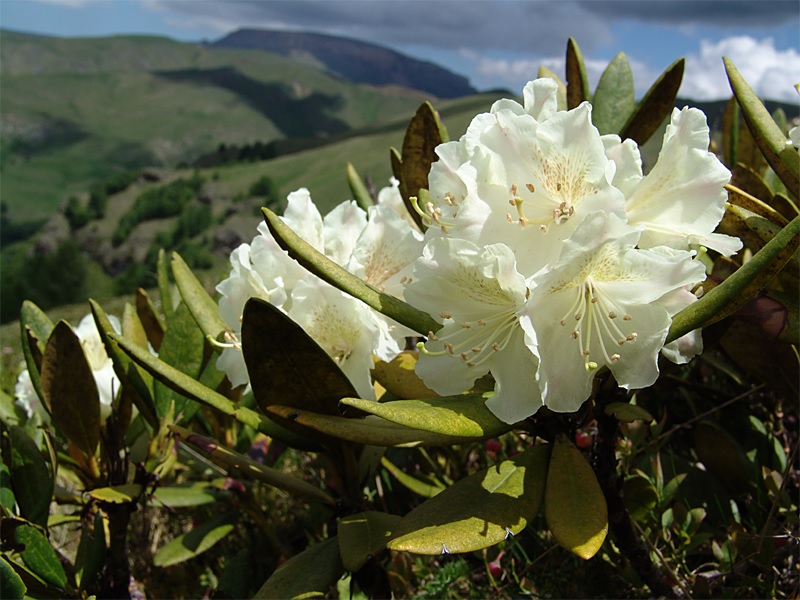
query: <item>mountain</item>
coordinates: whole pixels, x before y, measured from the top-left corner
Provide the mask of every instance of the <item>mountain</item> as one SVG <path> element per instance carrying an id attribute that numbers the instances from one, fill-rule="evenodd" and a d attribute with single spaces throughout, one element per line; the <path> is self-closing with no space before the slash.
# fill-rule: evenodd
<path id="1" fill-rule="evenodd" d="M 381 86 L 395 85 L 427 92 L 439 98 L 454 98 L 473 94 L 477 91 L 470 86 L 467 79 L 430 62 L 418 60 L 378 45 L 346 38 L 314 33 L 251 29 L 240 29 L 210 44 L 214 47 L 263 50 L 291 57 L 303 58 L 325 66 L 329 70 L 352 82 Z"/>

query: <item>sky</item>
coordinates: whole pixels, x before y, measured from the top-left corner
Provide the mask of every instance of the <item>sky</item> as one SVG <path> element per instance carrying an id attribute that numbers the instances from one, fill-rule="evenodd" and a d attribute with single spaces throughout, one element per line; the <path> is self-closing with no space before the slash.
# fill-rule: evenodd
<path id="1" fill-rule="evenodd" d="M 578 43 L 586 60 L 590 80 L 594 86 L 606 64 L 622 50 L 631 62 L 637 94 L 641 96 L 665 68 L 680 57 L 686 57 L 686 68 L 680 96 L 697 100 L 727 99 L 730 94 L 721 59 L 727 55 L 758 94 L 766 98 L 797 103 L 800 99 L 793 86 L 800 81 L 800 0 L 83 0 L 0 0 L 0 27 L 14 30 L 67 37 L 131 34 L 161 35 L 184 41 L 212 41 L 242 27 L 321 32 L 380 44 L 416 58 L 431 61 L 466 77 L 477 90 L 504 88 L 519 93 L 526 81 L 535 78 L 541 64 L 563 76 L 566 42 L 571 35 Z"/>

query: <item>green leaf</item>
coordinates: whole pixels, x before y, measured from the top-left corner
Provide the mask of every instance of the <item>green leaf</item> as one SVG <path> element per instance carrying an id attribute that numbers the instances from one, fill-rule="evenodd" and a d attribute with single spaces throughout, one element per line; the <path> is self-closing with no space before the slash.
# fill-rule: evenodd
<path id="1" fill-rule="evenodd" d="M 108 334 L 125 353 L 137 363 L 146 369 L 160 382 L 191 399 L 200 402 L 236 419 L 240 422 L 266 434 L 280 439 L 290 445 L 301 448 L 309 446 L 308 442 L 300 438 L 271 421 L 266 417 L 210 389 L 141 348 L 123 337 L 116 334 Z"/>
<path id="2" fill-rule="evenodd" d="M 13 489 L 13 485 L 9 468 L 4 462 L 0 462 L 0 514 L 10 514 L 16 504 L 16 500 Z"/>
<path id="3" fill-rule="evenodd" d="M 47 341 L 54 327 L 53 323 L 41 309 L 29 300 L 24 300 L 20 310 L 20 322 L 23 354 L 33 387 L 48 412 L 41 386 L 40 372 L 42 355 Z M 31 339 L 35 341 L 36 349 L 32 348 L 30 343 Z"/>
<path id="4" fill-rule="evenodd" d="M 130 483 L 132 484 L 123 484 L 115 486 L 95 488 L 87 492 L 90 497 L 99 502 L 114 504 L 119 504 L 132 503 L 137 501 L 143 490 L 142 484 Z"/>
<path id="5" fill-rule="evenodd" d="M 602 135 L 620 133 L 633 113 L 635 105 L 635 98 L 632 72 L 629 61 L 624 52 L 619 52 L 607 67 L 601 76 L 592 101 L 592 121 Z"/>
<path id="6" fill-rule="evenodd" d="M 588 78 L 582 53 L 576 41 L 570 37 L 568 41 L 566 56 L 567 103 L 567 108 L 572 109 L 576 107 L 586 100 L 591 100 L 591 93 Z"/>
<path id="7" fill-rule="evenodd" d="M 516 456 L 461 480 L 411 511 L 398 524 L 388 545 L 391 550 L 433 555 L 457 552 L 468 552 L 488 547 L 522 531 L 539 511 L 544 491 L 548 457 L 550 453 L 549 445 L 540 444 Z"/>
<path id="8" fill-rule="evenodd" d="M 242 321 L 242 348 L 254 396 L 259 406 L 264 409 L 271 404 L 278 404 L 330 415 L 339 415 L 338 402 L 341 397 L 358 395 L 347 377 L 328 354 L 296 323 L 272 304 L 257 298 L 252 298 L 245 304 Z"/>
<path id="9" fill-rule="evenodd" d="M 253 597 L 257 599 L 288 598 L 307 598 L 328 596 L 329 588 L 335 584 L 344 571 L 337 538 L 333 537 L 308 548 L 279 566 Z"/>
<path id="10" fill-rule="evenodd" d="M 167 328 L 159 354 L 159 359 L 174 368 L 194 379 L 199 378 L 201 371 L 204 355 L 205 338 L 186 303 L 180 303 L 168 321 Z M 196 403 L 190 402 L 187 396 L 158 381 L 154 387 L 154 397 L 156 412 L 159 418 L 163 418 L 170 405 L 174 402 L 174 414 L 178 417 L 182 412 L 184 422 L 189 421 L 199 407 Z"/>
<path id="11" fill-rule="evenodd" d="M 146 291 L 139 287 L 135 292 L 136 311 L 140 321 L 149 341 L 156 352 L 160 352 L 161 346 L 164 336 L 164 325 L 154 306 L 152 301 Z"/>
<path id="12" fill-rule="evenodd" d="M 559 111 L 563 111 L 567 110 L 567 87 L 561 78 L 555 73 L 544 65 L 539 67 L 538 76 L 540 78 L 548 77 L 554 80 L 558 84 L 557 97 L 557 108 Z"/>
<path id="13" fill-rule="evenodd" d="M 227 470 L 234 470 L 244 477 L 252 478 L 267 484 L 305 497 L 312 498 L 330 505 L 336 505 L 336 499 L 326 492 L 304 481 L 269 467 L 224 447 L 209 438 L 195 434 L 185 429 L 174 425 L 169 428 L 180 437 L 181 441 L 194 447 L 213 462 Z"/>
<path id="14" fill-rule="evenodd" d="M 699 327 L 705 327 L 731 314 L 755 297 L 792 257 L 800 246 L 800 216 L 797 216 L 746 263 L 720 284 L 710 290 L 697 301 L 673 317 L 671 327 L 665 342 L 668 343 Z"/>
<path id="15" fill-rule="evenodd" d="M 188 533 L 179 536 L 157 551 L 153 558 L 153 564 L 158 567 L 165 567 L 177 564 L 193 558 L 208 550 L 232 531 L 239 518 L 239 512 L 232 511 L 216 516 L 194 528 Z"/>
<path id="16" fill-rule="evenodd" d="M 22 580 L 12 567 L 4 556 L 0 558 L 0 598 L 8 600 L 22 600 L 26 593 L 27 589 Z"/>
<path id="17" fill-rule="evenodd" d="M 92 457 L 97 449 L 100 437 L 100 404 L 98 391 L 91 369 L 88 364 L 79 338 L 65 321 L 60 321 L 54 328 L 48 341 L 43 358 L 41 383 L 45 399 L 51 410 L 53 421 L 61 432 L 82 452 L 88 457 Z"/>
<path id="18" fill-rule="evenodd" d="M 732 90 L 743 112 L 744 119 L 758 146 L 769 164 L 789 190 L 798 190 L 800 186 L 800 155 L 793 147 L 787 146 L 785 135 L 776 124 L 763 104 L 727 56 L 723 58 L 726 71 Z"/>
<path id="19" fill-rule="evenodd" d="M 389 421 L 412 428 L 457 437 L 480 439 L 494 437 L 510 430 L 513 426 L 498 420 L 485 404 L 486 393 L 430 398 L 415 400 L 402 400 L 378 403 L 356 398 L 343 398 L 341 403 L 381 417 Z"/>
<path id="20" fill-rule="evenodd" d="M 362 209 L 366 210 L 371 206 L 375 204 L 366 186 L 358 173 L 352 163 L 348 162 L 346 168 L 347 179 L 352 194 L 357 203 Z"/>
<path id="21" fill-rule="evenodd" d="M 116 334 L 103 308 L 95 301 L 90 298 L 89 302 L 94 319 L 108 355 L 112 361 L 114 370 L 122 385 L 125 394 L 132 392 L 133 401 L 144 418 L 154 429 L 158 429 L 158 420 L 156 416 L 152 390 L 153 384 L 151 375 L 131 361 L 127 355 L 121 351 L 117 343 L 111 339 L 110 334 Z M 126 322 L 123 314 L 123 331 L 132 329 L 130 323 L 126 326 Z M 135 344 L 143 349 L 147 347 L 140 344 Z M 141 342 L 140 336 L 137 335 L 135 339 Z"/>
<path id="22" fill-rule="evenodd" d="M 169 277 L 169 267 L 167 255 L 163 248 L 158 251 L 157 274 L 157 279 L 162 312 L 168 319 L 173 311 L 173 307 L 172 290 Z"/>
<path id="23" fill-rule="evenodd" d="M 694 434 L 695 450 L 699 459 L 703 464 L 708 472 L 730 489 L 739 492 L 747 490 L 755 480 L 755 476 L 743 452 L 732 436 L 715 424 L 708 421 L 704 421 L 697 424 Z"/>
<path id="24" fill-rule="evenodd" d="M 22 427 L 12 426 L 8 430 L 11 454 L 10 460 L 7 461 L 10 468 L 11 482 L 16 500 L 22 517 L 46 529 L 54 483 L 52 473 L 35 442 L 29 436 Z"/>
<path id="25" fill-rule="evenodd" d="M 461 438 L 409 428 L 374 416 L 365 419 L 347 418 L 310 412 L 287 406 L 269 405 L 266 411 L 281 418 L 329 437 L 366 445 L 379 446 L 395 446 L 402 447 L 451 445 L 474 441 L 474 438 Z"/>
<path id="26" fill-rule="evenodd" d="M 682 80 L 685 64 L 685 59 L 681 58 L 671 64 L 649 89 L 623 127 L 620 133 L 622 139 L 631 138 L 640 146 L 647 142 L 672 112 Z"/>
<path id="27" fill-rule="evenodd" d="M 374 511 L 368 511 L 347 516 L 340 520 L 338 530 L 339 549 L 343 565 L 347 571 L 356 572 L 372 557 L 384 550 L 394 528 L 400 520 L 400 516 Z"/>
<path id="28" fill-rule="evenodd" d="M 632 518 L 644 523 L 653 514 L 658 502 L 658 493 L 654 485 L 644 477 L 637 475 L 625 479 L 623 486 L 623 495 L 625 506 Z"/>
<path id="29" fill-rule="evenodd" d="M 182 484 L 175 484 L 167 486 L 158 486 L 148 501 L 148 506 L 157 507 L 178 508 L 199 506 L 213 503 L 228 495 L 222 491 L 213 487 L 204 481 Z"/>
<path id="30" fill-rule="evenodd" d="M 548 471 L 545 495 L 545 518 L 553 535 L 560 545 L 580 557 L 587 560 L 596 554 L 606 537 L 608 528 L 608 518 L 606 501 L 593 470 L 581 453 L 564 434 L 559 434 L 555 441 Z"/>
<path id="31" fill-rule="evenodd" d="M 268 208 L 262 208 L 268 228 L 279 245 L 304 267 L 325 281 L 356 298 L 385 315 L 425 336 L 431 331 L 436 331 L 442 326 L 425 312 L 421 311 L 397 298 L 379 291 L 326 257 L 306 242 Z"/>
<path id="32" fill-rule="evenodd" d="M 56 553 L 45 536 L 35 527 L 19 521 L 10 522 L 5 525 L 13 527 L 13 538 L 16 545 L 20 548 L 20 556 L 25 566 L 36 576 L 47 584 L 63 590 L 67 588 L 67 577 Z"/>
<path id="33" fill-rule="evenodd" d="M 217 304 L 207 292 L 191 270 L 177 252 L 172 253 L 172 272 L 182 299 L 189 309 L 200 328 L 206 337 L 216 340 L 221 338 L 227 327 L 220 315 Z"/>
<path id="34" fill-rule="evenodd" d="M 96 511 L 92 528 L 85 526 L 81 527 L 81 534 L 75 561 L 75 576 L 79 589 L 84 590 L 96 586 L 98 578 L 106 562 L 106 542 L 102 511 Z"/>
<path id="35" fill-rule="evenodd" d="M 429 476 L 431 483 L 412 476 L 406 473 L 395 465 L 384 456 L 382 456 L 380 462 L 400 483 L 411 491 L 419 495 L 427 498 L 431 498 L 437 495 L 447 487 L 434 478 Z"/>
<path id="36" fill-rule="evenodd" d="M 655 419 L 648 411 L 641 407 L 627 402 L 611 402 L 605 406 L 604 411 L 608 415 L 613 416 L 620 421 L 630 423 L 639 420 L 651 422 Z"/>

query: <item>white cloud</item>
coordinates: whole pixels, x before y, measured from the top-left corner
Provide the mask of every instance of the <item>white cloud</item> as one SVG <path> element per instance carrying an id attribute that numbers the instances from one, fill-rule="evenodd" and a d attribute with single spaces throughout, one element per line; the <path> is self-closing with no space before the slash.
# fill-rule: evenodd
<path id="1" fill-rule="evenodd" d="M 772 37 L 759 40 L 749 36 L 734 36 L 714 42 L 707 40 L 701 41 L 699 54 L 691 54 L 686 57 L 686 68 L 680 95 L 691 99 L 702 100 L 724 99 L 732 96 L 721 57 L 727 56 L 758 95 L 764 98 L 794 102 L 798 100 L 797 92 L 793 88 L 794 84 L 800 82 L 800 54 L 796 49 L 776 50 Z"/>

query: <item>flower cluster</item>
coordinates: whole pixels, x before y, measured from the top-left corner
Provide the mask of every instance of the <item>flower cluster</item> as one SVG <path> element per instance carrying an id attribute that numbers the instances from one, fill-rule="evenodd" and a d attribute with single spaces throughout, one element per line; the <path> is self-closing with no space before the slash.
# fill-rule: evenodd
<path id="1" fill-rule="evenodd" d="M 633 390 L 651 385 L 657 379 L 659 351 L 675 362 L 684 362 L 703 349 L 699 331 L 663 347 L 673 315 L 696 299 L 692 289 L 705 278 L 705 267 L 694 257 L 700 245 L 730 256 L 741 248 L 740 240 L 713 232 L 723 216 L 730 173 L 709 150 L 709 132 L 704 113 L 691 107 L 673 111 L 656 165 L 644 176 L 638 145 L 613 135 L 601 136 L 592 123 L 589 102 L 568 111 L 557 111 L 556 82 L 541 78 L 526 85 L 522 105 L 509 99 L 496 102 L 490 112 L 476 116 L 462 139 L 440 145 L 429 177 L 430 201 L 418 208 L 428 227 L 422 256 L 414 265 L 413 280 L 405 289 L 405 300 L 439 319 L 443 326 L 423 343 L 416 370 L 428 387 L 445 396 L 471 388 L 477 379 L 491 372 L 497 385 L 486 405 L 502 420 L 511 424 L 534 414 L 543 405 L 560 412 L 574 412 L 590 396 L 592 381 L 599 368 L 608 367 L 621 387 Z"/>
<path id="2" fill-rule="evenodd" d="M 228 327 L 230 343 L 220 355 L 217 364 L 235 386 L 248 384 L 249 380 L 240 344 L 241 320 L 245 302 L 252 297 L 262 298 L 282 310 L 305 330 L 333 359 L 348 377 L 358 393 L 365 398 L 376 398 L 369 371 L 374 367 L 373 354 L 388 362 L 404 348 L 405 339 L 411 332 L 311 274 L 288 256 L 277 244 L 264 223 L 258 226 L 259 235 L 249 244 L 243 244 L 231 253 L 231 274 L 218 285 L 220 312 Z M 290 193 L 283 219 L 300 237 L 333 261 L 382 291 L 402 298 L 406 279 L 410 277 L 412 263 L 421 254 L 422 236 L 400 213 L 405 210 L 395 181 L 392 186 L 380 191 L 377 204 L 364 211 L 353 201 L 342 202 L 322 219 L 306 188 Z"/>

